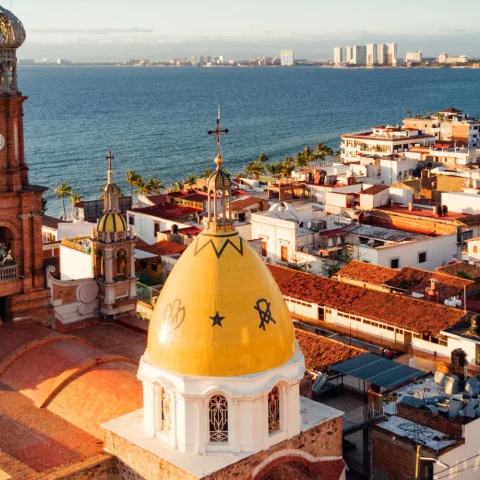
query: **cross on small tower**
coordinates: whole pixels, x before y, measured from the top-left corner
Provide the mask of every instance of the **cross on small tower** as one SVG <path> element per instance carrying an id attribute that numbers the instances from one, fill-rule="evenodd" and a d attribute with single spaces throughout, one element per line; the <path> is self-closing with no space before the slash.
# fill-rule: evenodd
<path id="1" fill-rule="evenodd" d="M 220 120 L 220 106 L 218 106 L 218 116 L 216 124 L 216 128 L 213 130 L 209 130 L 208 133 L 210 135 L 215 135 L 215 136 L 217 140 L 217 144 L 218 156 L 221 157 L 221 136 L 228 133 L 230 131 L 227 129 L 221 129 Z"/>
<path id="2" fill-rule="evenodd" d="M 109 184 L 112 183 L 112 161 L 115 157 L 113 155 L 111 150 L 110 149 L 106 158 L 108 161 L 108 182 Z"/>

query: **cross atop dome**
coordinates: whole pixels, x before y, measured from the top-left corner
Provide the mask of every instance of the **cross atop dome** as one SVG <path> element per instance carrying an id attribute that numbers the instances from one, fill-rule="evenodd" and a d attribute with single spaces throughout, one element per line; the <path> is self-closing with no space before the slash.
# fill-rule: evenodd
<path id="1" fill-rule="evenodd" d="M 215 130 L 209 130 L 208 133 L 210 135 L 215 135 L 217 142 L 217 156 L 215 162 L 217 165 L 217 169 L 219 168 L 223 161 L 221 154 L 221 136 L 226 134 L 230 131 L 227 129 L 222 129 L 220 124 L 221 112 L 220 106 L 218 106 L 218 114 L 216 126 Z"/>
<path id="2" fill-rule="evenodd" d="M 113 175 L 112 162 L 115 157 L 113 155 L 111 150 L 109 150 L 109 151 L 106 158 L 108 161 L 108 184 L 112 184 L 113 182 Z"/>

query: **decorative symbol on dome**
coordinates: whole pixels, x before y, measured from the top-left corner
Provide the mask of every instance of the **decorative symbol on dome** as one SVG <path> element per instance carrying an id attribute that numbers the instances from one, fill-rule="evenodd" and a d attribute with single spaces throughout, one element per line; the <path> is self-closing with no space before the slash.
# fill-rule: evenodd
<path id="1" fill-rule="evenodd" d="M 173 302 L 169 303 L 166 309 L 164 318 L 165 324 L 169 326 L 172 331 L 178 329 L 184 321 L 185 317 L 185 306 L 182 306 L 181 300 L 177 298 Z"/>
<path id="2" fill-rule="evenodd" d="M 260 323 L 259 328 L 266 330 L 265 324 L 269 324 L 271 322 L 276 323 L 271 314 L 271 310 L 270 309 L 271 303 L 265 299 L 261 299 L 256 302 L 254 309 L 258 311 L 260 318 Z"/>
<path id="3" fill-rule="evenodd" d="M 199 249 L 198 246 L 200 241 L 198 236 L 195 243 L 195 247 L 194 256 L 195 256 L 201 252 L 207 245 L 211 244 L 211 245 L 218 260 L 219 259 L 229 244 L 243 257 L 243 241 L 241 237 L 239 237 L 239 246 L 235 245 L 229 238 L 223 244 L 220 249 L 217 249 L 212 239 L 202 245 Z M 235 234 L 229 236 L 239 236 Z"/>
<path id="4" fill-rule="evenodd" d="M 222 327 L 221 321 L 225 319 L 225 317 L 220 316 L 218 310 L 215 315 L 216 316 L 210 317 L 209 318 L 214 321 L 213 322 L 212 327 L 216 326 L 214 325 L 220 325 L 218 326 Z"/>

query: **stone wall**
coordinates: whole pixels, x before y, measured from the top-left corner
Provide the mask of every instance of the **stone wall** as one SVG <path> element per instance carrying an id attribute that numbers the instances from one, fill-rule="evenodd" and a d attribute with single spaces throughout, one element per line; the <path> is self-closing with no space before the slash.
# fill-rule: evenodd
<path id="1" fill-rule="evenodd" d="M 327 457 L 342 457 L 342 425 L 341 416 L 312 428 L 288 440 L 281 442 L 267 450 L 262 451 L 209 475 L 202 477 L 196 477 L 163 459 L 158 457 L 110 431 L 106 431 L 105 448 L 112 454 L 118 456 L 116 461 L 119 478 L 127 480 L 153 479 L 162 480 L 193 480 L 199 478 L 207 480 L 217 480 L 230 478 L 238 480 L 250 480 L 254 469 L 270 456 L 277 452 L 284 450 L 299 450 L 309 454 L 316 458 Z"/>

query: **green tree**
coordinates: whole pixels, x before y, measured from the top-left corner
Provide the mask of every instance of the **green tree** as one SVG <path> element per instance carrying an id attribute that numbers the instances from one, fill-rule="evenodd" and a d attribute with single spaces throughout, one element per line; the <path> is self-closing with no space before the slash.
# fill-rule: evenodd
<path id="1" fill-rule="evenodd" d="M 177 181 L 173 183 L 171 191 L 174 192 L 183 191 L 184 187 L 184 183 L 180 181 Z"/>
<path id="2" fill-rule="evenodd" d="M 303 168 L 309 165 L 304 155 L 297 154 L 295 158 L 294 165 L 297 168 Z"/>
<path id="3" fill-rule="evenodd" d="M 295 168 L 292 157 L 286 157 L 285 161 L 281 163 L 281 174 L 286 178 L 292 177 L 291 176 L 291 175 Z"/>
<path id="4" fill-rule="evenodd" d="M 133 200 L 133 195 L 134 187 L 136 187 L 137 182 L 141 180 L 141 178 L 140 174 L 139 174 L 133 170 L 128 170 L 126 174 L 126 181 L 130 186 L 130 195 L 132 198 L 132 202 Z"/>
<path id="5" fill-rule="evenodd" d="M 77 193 L 71 192 L 71 197 L 70 195 L 71 200 L 72 214 L 72 218 L 74 218 L 75 209 L 75 205 L 83 200 L 83 196 Z"/>
<path id="6" fill-rule="evenodd" d="M 146 183 L 151 193 L 159 194 L 161 190 L 164 190 L 164 186 L 162 181 L 158 178 L 154 177 L 151 177 Z"/>
<path id="7" fill-rule="evenodd" d="M 213 174 L 213 170 L 211 168 L 207 168 L 202 175 L 203 178 L 208 178 Z"/>
<path id="8" fill-rule="evenodd" d="M 259 155 L 258 159 L 258 163 L 261 165 L 268 161 L 269 160 L 268 156 L 264 153 L 263 152 Z"/>
<path id="9" fill-rule="evenodd" d="M 244 168 L 246 175 L 250 177 L 255 177 L 253 178 L 258 179 L 261 174 L 264 173 L 264 167 L 258 163 L 254 161 L 250 161 L 252 162 L 248 162 L 248 163 Z"/>
<path id="10" fill-rule="evenodd" d="M 145 195 L 152 193 L 149 184 L 141 178 L 135 182 L 135 186 L 140 194 Z"/>
<path id="11" fill-rule="evenodd" d="M 273 178 L 277 178 L 281 173 L 281 166 L 280 162 L 275 162 L 277 163 L 270 163 L 265 165 L 266 170 L 270 173 Z"/>
<path id="12" fill-rule="evenodd" d="M 55 198 L 63 200 L 62 201 L 62 202 L 64 214 L 63 220 L 67 220 L 65 201 L 65 198 L 70 197 L 72 192 L 72 187 L 67 183 L 60 183 L 54 191 L 55 195 Z"/>
<path id="13" fill-rule="evenodd" d="M 197 178 L 195 175 L 191 174 L 187 177 L 185 184 L 188 185 L 190 190 L 193 190 L 193 188 L 196 184 L 197 180 Z"/>

